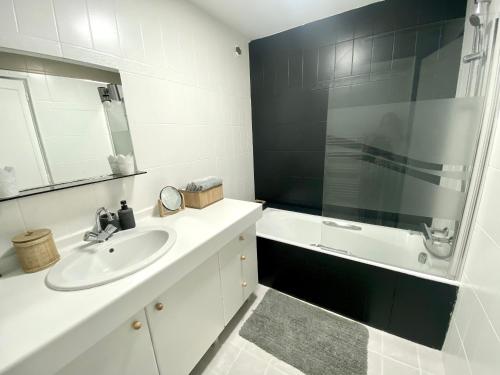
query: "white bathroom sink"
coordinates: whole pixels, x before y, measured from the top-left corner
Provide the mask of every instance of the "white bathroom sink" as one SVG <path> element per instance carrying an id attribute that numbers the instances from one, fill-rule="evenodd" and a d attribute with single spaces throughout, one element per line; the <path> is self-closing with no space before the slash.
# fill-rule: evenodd
<path id="1" fill-rule="evenodd" d="M 176 234 L 174 230 L 161 227 L 144 227 L 118 232 L 106 242 L 100 243 L 86 243 L 69 250 L 70 254 L 63 258 L 51 268 L 46 278 L 46 283 L 51 289 L 60 290 L 76 290 L 89 288 L 108 283 L 134 273 L 151 264 L 169 251 L 175 242 Z"/>

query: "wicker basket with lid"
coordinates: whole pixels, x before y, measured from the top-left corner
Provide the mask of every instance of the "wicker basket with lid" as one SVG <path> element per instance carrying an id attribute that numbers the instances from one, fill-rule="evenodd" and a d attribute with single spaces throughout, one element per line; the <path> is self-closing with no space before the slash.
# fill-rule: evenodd
<path id="1" fill-rule="evenodd" d="M 29 230 L 26 232 L 18 235 L 13 238 L 12 241 L 16 250 L 17 256 L 22 267 L 25 272 L 35 272 L 43 269 L 57 262 L 60 258 L 53 238 L 52 233 L 49 229 L 38 229 L 36 230 Z"/>

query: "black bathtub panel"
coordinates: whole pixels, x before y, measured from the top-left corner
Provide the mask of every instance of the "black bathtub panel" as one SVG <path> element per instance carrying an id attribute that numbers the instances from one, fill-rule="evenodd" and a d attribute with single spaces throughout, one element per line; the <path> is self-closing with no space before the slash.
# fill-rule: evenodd
<path id="1" fill-rule="evenodd" d="M 365 264 L 335 257 L 274 241 L 258 238 L 259 281 L 263 284 L 336 312 L 371 325 L 377 328 L 384 329 L 389 325 L 389 319 L 393 297 L 393 291 L 386 286 L 393 285 L 396 281 L 393 274 Z"/>
<path id="2" fill-rule="evenodd" d="M 359 262 L 301 248 L 258 237 L 259 281 L 262 284 L 374 327 L 431 347 L 440 349 L 443 344 L 454 302 L 456 298 L 457 288 L 449 285 L 430 281 Z"/>
<path id="3" fill-rule="evenodd" d="M 405 274 L 400 274 L 395 290 L 395 295 L 390 324 L 387 331 L 406 338 L 416 342 L 422 342 L 443 343 L 450 323 L 450 319 L 457 296 L 458 288 L 450 285 L 413 277 Z M 441 350 L 442 345 L 438 346 L 431 345 Z"/>

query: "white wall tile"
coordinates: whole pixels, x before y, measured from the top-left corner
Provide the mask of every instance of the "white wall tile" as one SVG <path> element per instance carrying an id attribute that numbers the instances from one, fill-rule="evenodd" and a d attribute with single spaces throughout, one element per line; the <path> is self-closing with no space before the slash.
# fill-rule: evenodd
<path id="1" fill-rule="evenodd" d="M 26 229 L 23 221 L 21 212 L 18 207 L 18 204 L 16 200 L 12 200 L 10 201 L 4 202 L 0 208 L 0 260 L 1 261 L 2 256 L 11 251 L 12 247 L 11 238 L 18 234 L 23 232 Z"/>
<path id="2" fill-rule="evenodd" d="M 235 40 L 247 52 L 247 40 L 213 19 L 188 2 L 181 0 L 120 0 L 112 1 L 90 0 L 54 0 L 55 16 L 51 0 L 16 0 L 16 11 L 22 16 L 23 30 L 17 31 L 11 0 L 0 0 L 0 47 L 13 48 L 68 58 L 88 63 L 119 69 L 121 74 L 132 138 L 139 168 L 147 170 L 145 175 L 22 199 L 17 203 L 0 203 L 0 253 L 9 243 L 6 239 L 24 229 L 24 220 L 29 227 L 50 227 L 58 237 L 86 230 L 92 226 L 95 210 L 103 204 L 114 210 L 118 208 L 119 200 L 126 199 L 137 212 L 154 206 L 161 187 L 168 185 L 183 186 L 191 179 L 210 174 L 220 174 L 224 179 L 225 197 L 254 199 L 250 96 L 248 56 L 238 59 L 233 54 Z M 45 78 L 31 88 L 42 99 L 62 99 L 52 81 L 47 84 Z M 33 8 L 42 16 L 33 23 L 28 20 L 35 15 Z M 6 216 L 11 226 L 5 225 Z"/>
<path id="3" fill-rule="evenodd" d="M 17 27 L 14 15 L 14 11 L 13 4 L 12 0 L 0 0 L 0 32 L 4 32 L 13 33 L 17 32 Z"/>
<path id="4" fill-rule="evenodd" d="M 50 228 L 56 237 L 61 237 L 71 233 L 88 229 L 92 227 L 94 213 L 97 208 L 92 189 L 92 185 L 77 188 L 23 198 L 19 200 L 19 205 L 23 214 L 25 224 L 28 229 L 43 228 Z"/>
<path id="5" fill-rule="evenodd" d="M 54 0 L 54 4 L 56 19 L 60 41 L 66 43 L 87 48 L 92 48 L 92 41 L 90 31 L 90 27 L 86 2 L 85 0 Z"/>
<path id="6" fill-rule="evenodd" d="M 483 189 L 484 189 L 481 197 L 481 201 L 477 221 L 494 240 L 498 244 L 500 244 L 500 226 L 497 224 L 498 220 L 498 214 L 500 211 L 500 199 L 498 199 L 498 193 L 500 190 L 500 170 L 490 167 L 487 171 Z"/>
<path id="7" fill-rule="evenodd" d="M 470 362 L 470 366 L 472 374 L 489 375 L 497 375 L 500 371 L 500 356 L 497 354 L 500 353 L 500 342 L 493 331 L 488 318 L 479 308 L 477 314 L 472 317 L 471 327 L 463 340 L 465 351 Z"/>
<path id="8" fill-rule="evenodd" d="M 472 315 L 473 313 L 478 311 L 479 307 L 475 302 L 475 298 L 472 290 L 470 286 L 465 279 L 461 287 L 460 287 L 455 308 L 453 315 L 454 320 L 458 330 L 459 330 L 461 337 L 464 337 L 468 332 L 471 325 Z"/>
<path id="9" fill-rule="evenodd" d="M 133 0 L 119 0 L 117 8 L 117 16 L 118 31 L 123 57 L 132 60 L 144 62 L 144 51 L 140 12 L 140 7 L 141 3 Z"/>
<path id="10" fill-rule="evenodd" d="M 485 310 L 498 336 L 500 332 L 500 272 L 497 271 L 500 264 L 500 248 L 482 228 L 479 228 L 474 232 L 471 244 L 471 248 L 475 249 L 470 255 L 465 270 L 468 279 L 478 298 Z"/>
<path id="11" fill-rule="evenodd" d="M 500 170 L 490 166 L 487 170 L 479 207 L 478 217 L 471 233 L 472 238 L 469 247 L 460 290 L 453 315 L 453 323 L 448 332 L 443 350 L 445 368 L 447 375 L 464 374 L 469 374 L 465 369 L 469 368 L 472 375 L 500 374 L 500 342 L 498 333 L 500 332 L 500 280 L 498 269 L 500 262 L 500 232 L 497 215 L 500 205 L 498 194 L 500 187 Z M 494 143 L 494 149 L 500 148 L 500 144 Z"/>
<path id="12" fill-rule="evenodd" d="M 163 47 L 162 22 L 167 9 L 168 3 L 160 1 L 156 1 L 155 6 L 144 7 L 141 14 L 142 20 L 141 24 L 142 28 L 142 34 L 145 57 L 145 61 L 149 64 L 160 68 L 164 68 L 166 63 L 165 56 L 165 52 Z"/>
<path id="13" fill-rule="evenodd" d="M 113 1 L 87 0 L 88 13 L 89 13 L 92 38 L 95 49 L 99 51 L 109 53 L 117 56 L 121 56 L 120 46 L 117 28 L 115 10 Z"/>
<path id="14" fill-rule="evenodd" d="M 500 328 L 500 281 L 497 268 L 500 263 L 500 248 L 497 242 L 500 238 L 500 232 L 497 227 L 496 213 L 500 205 L 497 191 L 500 186 L 500 171 L 490 166 L 486 172 L 486 177 L 481 198 L 477 221 L 471 233 L 472 238 L 469 247 L 460 290 L 453 315 L 454 324 L 450 325 L 443 350 L 445 368 L 447 375 L 464 374 L 469 374 L 465 369 L 469 368 L 472 375 L 500 374 L 500 341 L 497 333 Z"/>
<path id="15" fill-rule="evenodd" d="M 451 375 L 471 375 L 469 365 L 458 330 L 452 319 L 443 349 L 443 361 L 445 368 L 446 374 Z"/>
<path id="16" fill-rule="evenodd" d="M 67 44 L 61 42 L 61 47 L 62 55 L 66 58 L 92 64 L 104 66 L 117 69 L 123 65 L 123 61 L 118 57 L 93 49 L 89 49 Z"/>
<path id="17" fill-rule="evenodd" d="M 52 4 L 52 0 L 16 0 L 14 3 L 17 21 L 20 33 L 27 35 L 45 39 L 56 40 L 58 39 L 55 22 L 54 12 Z"/>
<path id="18" fill-rule="evenodd" d="M 14 34 L 10 33 L 4 33 L 0 32 L 0 46 L 17 50 L 26 51 L 48 55 L 62 57 L 61 48 L 59 41 L 52 40 L 24 35 L 17 33 Z"/>

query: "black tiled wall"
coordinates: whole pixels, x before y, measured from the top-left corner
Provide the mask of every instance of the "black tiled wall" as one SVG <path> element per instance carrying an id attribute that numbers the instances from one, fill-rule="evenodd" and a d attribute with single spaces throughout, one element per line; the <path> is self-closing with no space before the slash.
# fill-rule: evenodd
<path id="1" fill-rule="evenodd" d="M 388 0 L 318 21 L 271 36 L 250 42 L 250 60 L 252 91 L 253 134 L 256 198 L 268 201 L 270 205 L 281 206 L 294 210 L 321 213 L 322 208 L 326 123 L 330 88 L 347 86 L 361 82 L 378 74 L 396 73 L 407 56 L 425 57 L 451 39 L 459 37 L 465 14 L 466 0 Z M 430 97 L 447 97 L 456 82 L 456 76 L 454 82 L 443 84 L 444 92 L 428 92 L 424 94 Z M 397 95 L 397 79 L 391 86 L 395 92 L 390 100 L 410 100 Z M 360 100 L 371 93 L 358 92 Z M 412 100 L 417 96 L 417 84 L 412 92 Z M 377 85 L 369 85 L 372 90 Z"/>

